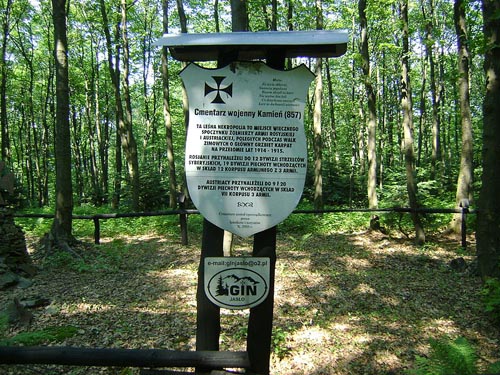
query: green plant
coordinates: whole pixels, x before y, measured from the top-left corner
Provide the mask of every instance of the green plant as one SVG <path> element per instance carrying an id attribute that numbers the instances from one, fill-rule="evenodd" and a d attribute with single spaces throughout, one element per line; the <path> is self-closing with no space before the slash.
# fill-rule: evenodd
<path id="1" fill-rule="evenodd" d="M 0 346 L 22 345 L 29 346 L 39 345 L 44 343 L 53 342 L 59 342 L 71 337 L 75 335 L 78 331 L 76 327 L 68 326 L 62 326 L 58 327 L 49 327 L 42 330 L 30 332 L 23 332 L 9 338 L 0 338 Z"/>
<path id="2" fill-rule="evenodd" d="M 6 165 L 4 161 L 0 160 L 0 205 L 9 205 L 9 199 L 14 192 L 14 175 L 8 171 Z"/>
<path id="3" fill-rule="evenodd" d="M 6 313 L 2 312 L 0 312 L 0 339 L 4 337 L 6 334 L 8 327 L 8 316 Z"/>
<path id="4" fill-rule="evenodd" d="M 496 374 L 500 373 L 500 361 L 493 363 L 489 365 L 487 372 L 489 374 Z"/>
<path id="5" fill-rule="evenodd" d="M 286 341 L 288 332 L 279 327 L 278 327 L 273 330 L 272 337 L 271 348 L 274 354 L 280 359 L 282 359 L 290 353 L 290 348 L 286 345 Z"/>
<path id="6" fill-rule="evenodd" d="M 452 375 L 456 374 L 465 375 L 477 374 L 476 362 L 477 358 L 475 350 L 465 337 L 458 337 L 457 339 L 451 340 L 447 338 L 435 339 L 430 339 L 430 349 L 428 357 L 417 356 L 416 361 L 416 369 L 411 370 L 407 373 L 414 375 Z"/>
<path id="7" fill-rule="evenodd" d="M 485 282 L 484 286 L 481 292 L 482 298 L 485 305 L 485 310 L 492 315 L 495 320 L 500 320 L 500 280 L 496 278 L 488 278 Z"/>
<path id="8" fill-rule="evenodd" d="M 101 248 L 97 251 L 84 254 L 82 258 L 75 257 L 70 253 L 63 251 L 57 251 L 46 258 L 44 262 L 46 267 L 57 269 L 67 269 L 81 273 L 90 272 L 98 272 L 102 271 L 111 272 L 117 272 L 120 268 L 123 262 L 123 256 L 126 255 L 127 248 L 122 245 L 115 245 L 111 244 Z"/>

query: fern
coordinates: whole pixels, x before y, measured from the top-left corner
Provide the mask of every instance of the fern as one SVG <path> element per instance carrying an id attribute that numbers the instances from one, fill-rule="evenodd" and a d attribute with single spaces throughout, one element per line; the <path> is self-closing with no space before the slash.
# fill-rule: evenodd
<path id="1" fill-rule="evenodd" d="M 500 372 L 500 361 L 499 361 L 492 364 L 488 367 L 488 373 L 495 374 L 499 374 Z"/>
<path id="2" fill-rule="evenodd" d="M 476 364 L 477 359 L 474 348 L 465 338 L 460 337 L 452 341 L 445 338 L 437 340 L 435 339 L 430 339 L 430 351 L 428 357 L 416 357 L 416 369 L 409 372 L 409 374 L 416 375 L 453 375 L 457 374 L 464 375 L 471 375 L 477 373 Z"/>
<path id="3" fill-rule="evenodd" d="M 495 278 L 488 278 L 485 282 L 482 292 L 481 292 L 486 312 L 489 312 L 496 319 L 500 319 L 500 280 Z"/>

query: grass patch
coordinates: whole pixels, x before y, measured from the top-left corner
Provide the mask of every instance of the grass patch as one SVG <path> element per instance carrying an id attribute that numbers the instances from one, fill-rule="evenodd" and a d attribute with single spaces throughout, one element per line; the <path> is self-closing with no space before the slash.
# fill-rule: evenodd
<path id="1" fill-rule="evenodd" d="M 76 327 L 70 326 L 54 326 L 31 332 L 21 332 L 11 337 L 7 337 L 8 325 L 8 316 L 4 313 L 0 313 L 0 346 L 12 346 L 16 345 L 33 346 L 55 342 L 60 342 L 77 334 L 78 330 Z"/>
<path id="2" fill-rule="evenodd" d="M 39 331 L 29 332 L 23 332 L 9 338 L 0 339 L 0 346 L 12 346 L 16 345 L 33 346 L 55 342 L 61 342 L 68 338 L 70 338 L 77 334 L 78 330 L 76 327 L 68 326 L 63 326 L 59 327 L 49 327 Z"/>

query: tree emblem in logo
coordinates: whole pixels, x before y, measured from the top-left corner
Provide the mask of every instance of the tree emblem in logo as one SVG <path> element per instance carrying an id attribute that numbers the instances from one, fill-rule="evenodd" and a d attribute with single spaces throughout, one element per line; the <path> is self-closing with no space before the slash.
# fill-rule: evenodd
<path id="1" fill-rule="evenodd" d="M 212 101 L 211 103 L 220 104 L 225 104 L 225 102 L 222 98 L 221 96 L 221 92 L 227 93 L 226 94 L 230 97 L 232 97 L 232 91 L 233 85 L 232 83 L 224 87 L 221 86 L 223 86 L 222 82 L 227 77 L 223 76 L 212 76 L 216 84 L 216 87 L 213 87 L 209 85 L 209 84 L 205 82 L 205 96 L 206 96 L 213 92 L 217 92 L 215 97 Z"/>

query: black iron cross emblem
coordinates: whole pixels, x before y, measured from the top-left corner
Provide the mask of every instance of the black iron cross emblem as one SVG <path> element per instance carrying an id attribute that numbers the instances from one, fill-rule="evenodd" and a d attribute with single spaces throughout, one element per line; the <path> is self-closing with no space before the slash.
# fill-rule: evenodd
<path id="1" fill-rule="evenodd" d="M 222 92 L 226 93 L 228 96 L 232 97 L 232 91 L 233 85 L 232 83 L 226 86 L 227 87 L 222 87 L 222 81 L 227 77 L 221 76 L 212 76 L 216 84 L 216 87 L 212 87 L 207 83 L 205 83 L 205 96 L 213 92 L 217 92 L 215 97 L 212 101 L 211 103 L 222 104 L 226 103 L 225 102 L 222 98 L 220 94 Z"/>

